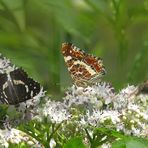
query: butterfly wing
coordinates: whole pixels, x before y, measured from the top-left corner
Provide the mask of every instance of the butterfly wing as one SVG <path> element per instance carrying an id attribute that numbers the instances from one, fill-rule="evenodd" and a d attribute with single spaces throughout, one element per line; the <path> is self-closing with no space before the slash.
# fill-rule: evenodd
<path id="1" fill-rule="evenodd" d="M 32 79 L 31 77 L 30 79 L 25 71 L 22 70 L 24 69 L 19 68 L 15 70 L 10 72 L 10 76 L 13 83 L 13 86 L 14 92 L 16 95 L 18 99 L 17 99 L 18 101 L 14 103 L 17 104 L 21 102 L 23 102 L 27 100 L 31 99 L 38 94 L 39 94 L 40 90 L 40 84 Z"/>
<path id="2" fill-rule="evenodd" d="M 7 79 L 7 74 L 0 74 L 0 105 L 1 103 L 4 104 L 8 104 L 8 98 L 5 92 L 5 89 L 7 86 L 6 87 L 7 83 L 6 85 Z"/>
<path id="3" fill-rule="evenodd" d="M 18 97 L 14 90 L 14 88 L 11 80 L 9 76 L 9 74 L 5 74 L 7 73 L 3 74 L 0 74 L 0 83 L 1 81 L 0 88 L 0 97 L 1 103 L 6 104 L 17 104 L 18 100 Z"/>
<path id="4" fill-rule="evenodd" d="M 101 59 L 94 56 L 88 54 L 81 50 L 69 43 L 63 43 L 62 46 L 62 52 L 69 71 L 74 82 L 77 86 L 87 86 L 87 84 L 95 82 L 101 76 L 105 74 L 105 69 L 104 67 Z"/>

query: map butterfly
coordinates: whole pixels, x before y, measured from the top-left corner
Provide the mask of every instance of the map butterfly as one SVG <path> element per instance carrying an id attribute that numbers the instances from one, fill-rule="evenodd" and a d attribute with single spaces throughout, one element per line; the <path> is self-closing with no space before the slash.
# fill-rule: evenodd
<path id="1" fill-rule="evenodd" d="M 7 73 L 1 73 L 0 76 L 0 103 L 2 103 L 12 105 L 16 105 L 22 102 L 24 102 L 28 100 L 33 98 L 34 97 L 38 94 L 39 94 L 40 90 L 40 84 L 32 79 L 33 78 L 29 78 L 27 74 L 22 68 L 19 68 L 14 70 Z"/>
<path id="2" fill-rule="evenodd" d="M 67 66 L 75 85 L 78 86 L 82 87 L 86 87 L 95 83 L 99 80 L 100 80 L 100 77 L 106 73 L 105 68 L 102 62 L 102 59 L 86 53 L 75 46 L 73 44 L 69 43 L 63 43 L 62 46 L 62 53 Z"/>

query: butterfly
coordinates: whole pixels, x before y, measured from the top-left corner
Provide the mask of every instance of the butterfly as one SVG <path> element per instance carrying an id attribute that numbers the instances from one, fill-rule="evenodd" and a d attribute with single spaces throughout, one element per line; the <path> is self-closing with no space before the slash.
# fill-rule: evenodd
<path id="1" fill-rule="evenodd" d="M 14 70 L 9 72 L 10 73 L 0 73 L 0 104 L 4 103 L 2 104 L 16 105 L 22 102 L 24 102 L 28 100 L 33 98 L 34 97 L 38 94 L 39 94 L 40 90 L 40 84 L 31 78 L 29 78 L 26 72 L 21 68 L 18 68 Z"/>
<path id="2" fill-rule="evenodd" d="M 71 76 L 73 80 L 75 85 L 81 87 L 86 87 L 95 83 L 100 80 L 100 77 L 106 73 L 106 71 L 101 58 L 96 57 L 92 55 L 86 53 L 82 50 L 81 50 L 72 44 L 70 43 L 63 43 L 62 46 L 61 50 L 64 57 L 65 62 L 67 66 Z"/>

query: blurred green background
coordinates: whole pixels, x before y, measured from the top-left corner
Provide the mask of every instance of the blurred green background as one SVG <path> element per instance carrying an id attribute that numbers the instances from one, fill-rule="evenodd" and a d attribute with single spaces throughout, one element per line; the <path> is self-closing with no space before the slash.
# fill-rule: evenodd
<path id="1" fill-rule="evenodd" d="M 82 49 L 97 56 L 102 57 L 107 71 L 107 73 L 103 80 L 111 82 L 114 87 L 118 90 L 128 84 L 136 84 L 143 81 L 148 78 L 148 0 L 61 0 L 0 0 L 0 52 L 5 56 L 11 59 L 13 63 L 24 68 L 32 77 L 40 82 L 47 89 L 49 94 L 58 95 L 63 89 L 71 85 L 71 79 L 64 62 L 60 50 L 62 42 L 71 42 Z"/>

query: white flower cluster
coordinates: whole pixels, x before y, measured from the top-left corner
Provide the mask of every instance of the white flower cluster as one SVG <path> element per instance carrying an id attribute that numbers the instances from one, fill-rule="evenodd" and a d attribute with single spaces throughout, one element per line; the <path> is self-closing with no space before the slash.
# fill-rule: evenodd
<path id="1" fill-rule="evenodd" d="M 119 93 L 115 93 L 114 88 L 108 83 L 104 82 L 100 82 L 90 87 L 85 88 L 73 86 L 66 92 L 66 96 L 63 98 L 63 102 L 57 102 L 48 100 L 46 104 L 45 103 L 43 108 L 39 109 L 37 117 L 41 118 L 44 116 L 48 117 L 49 120 L 55 123 L 59 123 L 65 120 L 71 120 L 75 114 L 73 114 L 73 109 L 80 105 L 85 107 L 85 111 L 77 115 L 79 117 L 77 123 L 82 126 L 85 127 L 93 126 L 98 127 L 114 128 L 115 129 L 129 135 L 133 135 L 141 137 L 148 137 L 148 95 L 137 95 L 138 87 L 132 86 L 128 86 L 120 91 Z"/>
<path id="2" fill-rule="evenodd" d="M 113 124 L 111 125 L 114 125 L 120 122 L 120 115 L 121 115 L 118 111 L 110 110 L 101 110 L 103 111 L 98 110 L 94 110 L 91 112 L 88 110 L 86 114 L 87 115 L 82 116 L 80 122 L 82 124 L 86 126 L 87 124 L 87 126 L 89 125 L 94 126 L 98 126 L 98 127 L 104 124 L 105 121 L 109 121 L 111 121 L 109 122 L 108 122 L 108 126 L 109 128 L 111 122 Z M 106 127 L 107 129 L 107 124 Z"/>
<path id="3" fill-rule="evenodd" d="M 0 54 L 0 73 L 6 73 L 14 70 L 15 69 L 15 65 L 12 64 L 9 59 L 8 59 L 4 57 Z"/>
<path id="4" fill-rule="evenodd" d="M 9 143 L 16 144 L 18 144 L 22 142 L 26 143 L 28 146 L 33 147 L 31 146 L 39 148 L 43 147 L 41 146 L 39 142 L 27 134 L 19 130 L 13 128 L 11 129 L 0 130 L 0 147 L 8 148 L 9 147 Z"/>
<path id="5" fill-rule="evenodd" d="M 124 108 L 128 108 L 127 107 L 128 104 L 133 102 L 134 100 L 135 102 L 135 94 L 137 93 L 138 89 L 138 88 L 132 85 L 130 86 L 128 86 L 120 91 L 113 99 L 114 99 L 113 104 L 114 102 L 114 108 L 119 110 Z"/>
<path id="6" fill-rule="evenodd" d="M 33 118 L 36 119 L 40 121 L 41 121 L 43 117 L 45 117 L 50 121 L 53 123 L 60 123 L 65 120 L 68 120 L 71 116 L 71 115 L 68 110 L 64 104 L 64 103 L 52 101 L 50 100 L 48 100 L 44 106 L 42 109 L 42 107 L 37 109 L 36 112 L 38 115 Z"/>
<path id="7" fill-rule="evenodd" d="M 97 84 L 90 87 L 89 85 L 87 88 L 77 87 L 73 85 L 69 90 L 67 93 L 67 94 L 63 99 L 65 104 L 70 107 L 71 106 L 74 104 L 76 105 L 85 104 L 93 104 L 93 107 L 102 107 L 103 104 L 107 105 L 107 104 L 111 103 L 115 95 L 114 89 L 109 83 L 102 82 L 98 83 L 95 83 Z"/>

